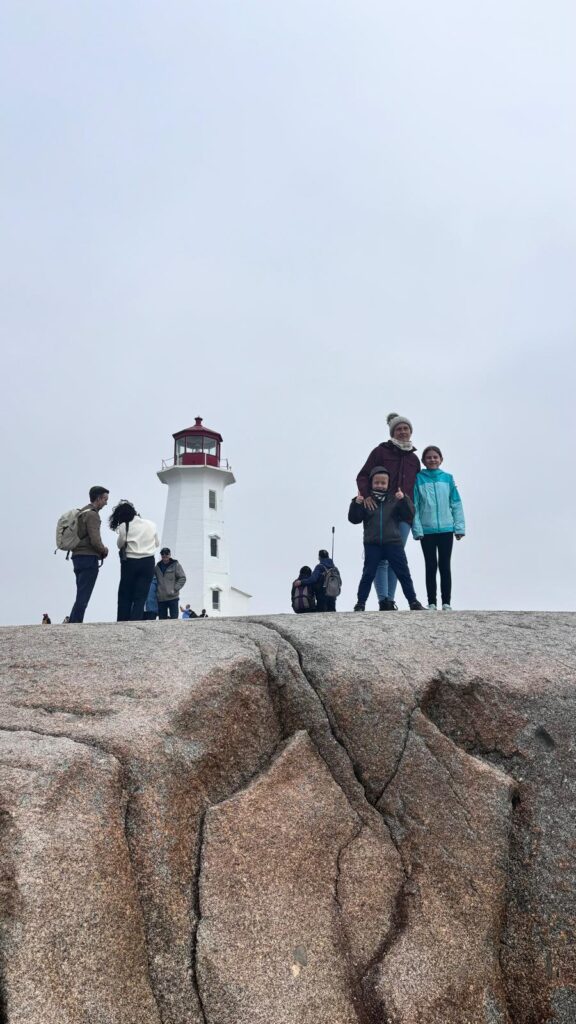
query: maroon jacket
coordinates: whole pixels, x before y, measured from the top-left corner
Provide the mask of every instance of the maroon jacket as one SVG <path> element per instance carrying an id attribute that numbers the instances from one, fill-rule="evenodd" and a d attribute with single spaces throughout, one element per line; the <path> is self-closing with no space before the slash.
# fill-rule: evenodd
<path id="1" fill-rule="evenodd" d="M 415 449 L 410 452 L 403 451 L 390 440 L 383 442 L 372 451 L 357 477 L 357 484 L 359 492 L 365 497 L 370 496 L 370 487 L 369 474 L 374 467 L 379 465 L 387 469 L 390 474 L 389 490 L 394 494 L 399 488 L 413 501 L 416 474 L 420 471 L 421 465 Z"/>

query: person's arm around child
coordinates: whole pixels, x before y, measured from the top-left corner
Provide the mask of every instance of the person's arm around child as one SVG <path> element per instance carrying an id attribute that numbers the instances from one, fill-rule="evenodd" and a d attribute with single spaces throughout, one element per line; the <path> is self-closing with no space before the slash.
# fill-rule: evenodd
<path id="1" fill-rule="evenodd" d="M 363 522 L 365 517 L 365 510 L 367 506 L 367 500 L 359 491 L 357 496 L 351 500 L 348 515 L 348 521 L 354 524 L 358 524 Z"/>
<path id="2" fill-rule="evenodd" d="M 394 496 L 399 503 L 395 511 L 398 518 L 408 523 L 412 523 L 414 518 L 415 509 L 412 501 L 399 487 Z"/>

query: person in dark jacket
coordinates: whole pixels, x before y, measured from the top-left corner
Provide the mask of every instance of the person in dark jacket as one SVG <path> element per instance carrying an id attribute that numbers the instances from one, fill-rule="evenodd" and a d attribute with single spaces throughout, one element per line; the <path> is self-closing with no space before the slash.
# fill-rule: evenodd
<path id="1" fill-rule="evenodd" d="M 300 568 L 298 579 L 292 584 L 291 595 L 291 604 L 295 613 L 307 613 L 316 611 L 316 601 L 314 589 L 310 584 L 310 580 L 312 575 L 312 570 L 310 566 L 305 565 Z"/>
<path id="2" fill-rule="evenodd" d="M 390 473 L 390 492 L 395 493 L 399 488 L 410 500 L 414 501 L 414 487 L 417 474 L 420 470 L 421 466 L 411 439 L 413 430 L 411 421 L 406 417 L 391 412 L 387 418 L 390 435 L 390 440 L 380 443 L 371 453 L 357 476 L 358 493 L 366 500 L 368 510 L 373 510 L 373 500 L 370 494 L 370 473 L 375 466 L 385 465 Z M 388 561 L 384 560 L 378 568 L 374 583 L 380 604 L 385 600 L 394 602 L 397 583 L 397 578 Z M 409 524 L 403 521 L 399 525 L 404 548 L 410 532 Z"/>
<path id="3" fill-rule="evenodd" d="M 157 581 L 157 599 L 160 619 L 178 619 L 179 613 L 179 594 L 186 581 L 186 577 L 183 569 L 179 562 L 171 557 L 171 550 L 165 546 L 160 552 L 161 558 L 155 569 L 155 574 Z"/>
<path id="4" fill-rule="evenodd" d="M 325 578 L 327 570 L 336 567 L 327 550 L 321 548 L 318 553 L 319 561 L 311 575 L 306 581 L 307 585 L 313 588 L 316 600 L 316 611 L 321 612 L 336 612 L 336 597 L 329 596 L 325 593 L 324 586 Z M 296 585 L 304 581 L 297 580 L 295 584 Z"/>
<path id="5" fill-rule="evenodd" d="M 354 524 L 364 523 L 364 542 L 365 556 L 363 573 L 360 581 L 355 611 L 363 611 L 380 561 L 385 558 L 395 571 L 411 610 L 423 610 L 423 606 L 417 599 L 404 550 L 399 526 L 400 522 L 411 523 L 414 515 L 414 505 L 399 487 L 394 495 L 389 489 L 390 474 L 384 466 L 375 466 L 370 473 L 371 505 L 360 495 L 351 501 L 348 518 Z M 393 610 L 395 606 L 393 600 L 380 603 L 380 610 Z"/>

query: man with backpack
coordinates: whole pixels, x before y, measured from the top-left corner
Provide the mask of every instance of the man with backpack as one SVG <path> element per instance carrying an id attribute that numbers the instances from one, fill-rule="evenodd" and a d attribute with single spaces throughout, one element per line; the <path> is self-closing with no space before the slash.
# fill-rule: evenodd
<path id="1" fill-rule="evenodd" d="M 318 554 L 319 561 L 311 575 L 306 581 L 306 585 L 313 588 L 316 600 L 316 611 L 321 612 L 336 612 L 336 600 L 341 591 L 342 582 L 339 571 L 336 567 L 327 550 L 321 548 Z M 295 586 L 303 582 L 302 580 L 295 581 Z"/>
<path id="2" fill-rule="evenodd" d="M 82 508 L 66 514 L 62 517 L 57 530 L 57 546 L 64 550 L 71 551 L 77 590 L 76 597 L 69 619 L 69 623 L 81 623 L 94 588 L 101 562 L 108 554 L 108 549 L 102 542 L 100 530 L 101 522 L 99 512 L 108 503 L 109 491 L 103 487 L 95 486 L 89 490 L 90 503 Z M 65 517 L 67 521 L 62 532 L 59 525 Z"/>

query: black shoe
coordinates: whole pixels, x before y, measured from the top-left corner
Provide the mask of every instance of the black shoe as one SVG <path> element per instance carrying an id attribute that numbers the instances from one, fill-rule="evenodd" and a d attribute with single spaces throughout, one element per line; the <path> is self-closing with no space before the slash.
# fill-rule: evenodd
<path id="1" fill-rule="evenodd" d="M 389 598 L 386 598 L 379 601 L 379 610 L 384 611 L 391 611 L 398 610 L 397 606 L 393 600 Z"/>
<path id="2" fill-rule="evenodd" d="M 356 612 L 361 612 L 365 611 L 365 604 L 358 602 L 357 602 L 353 610 Z"/>
<path id="3" fill-rule="evenodd" d="M 423 605 L 417 600 L 413 601 L 415 602 L 410 603 L 410 610 L 414 611 L 417 610 L 424 610 Z"/>

